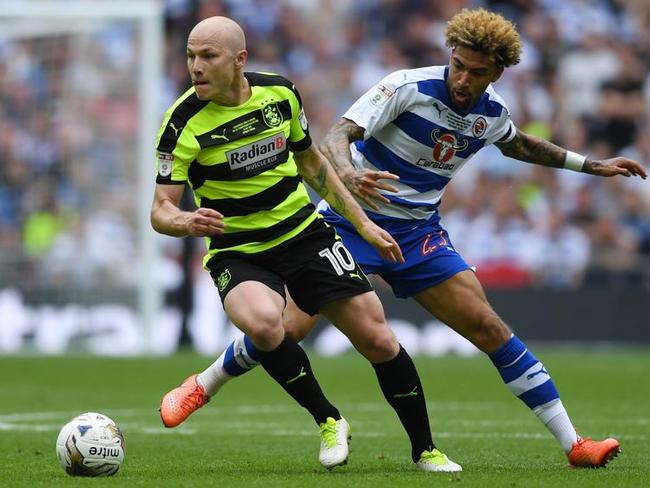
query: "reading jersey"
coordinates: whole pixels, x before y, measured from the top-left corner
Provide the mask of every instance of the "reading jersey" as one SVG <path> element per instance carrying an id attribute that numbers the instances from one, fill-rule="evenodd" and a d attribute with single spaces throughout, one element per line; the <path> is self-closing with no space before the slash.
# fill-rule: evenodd
<path id="1" fill-rule="evenodd" d="M 242 105 L 235 107 L 220 106 L 197 98 L 194 88 L 189 89 L 167 111 L 158 136 L 157 149 L 157 184 L 189 184 L 193 190 L 196 206 L 216 209 L 224 216 L 225 232 L 221 235 L 206 238 L 207 253 L 204 263 L 221 251 L 254 253 L 269 249 L 295 236 L 318 217 L 295 165 L 291 151 L 302 151 L 312 146 L 307 123 L 298 92 L 291 82 L 278 75 L 247 72 L 246 76 L 252 91 L 251 98 Z"/>
<path id="2" fill-rule="evenodd" d="M 446 186 L 456 172 L 483 146 L 499 141 L 508 142 L 515 136 L 516 130 L 504 101 L 490 86 L 475 105 L 466 114 L 453 109 L 446 85 L 448 66 L 435 66 L 409 70 L 401 70 L 390 74 L 355 102 L 343 116 L 365 129 L 364 139 L 351 144 L 352 162 L 358 168 L 389 171 L 400 176 L 400 180 L 389 182 L 398 188 L 398 193 L 384 192 L 391 204 L 379 204 L 380 210 L 376 211 L 359 202 L 376 222 L 390 226 L 391 219 L 439 219 L 437 209 Z"/>

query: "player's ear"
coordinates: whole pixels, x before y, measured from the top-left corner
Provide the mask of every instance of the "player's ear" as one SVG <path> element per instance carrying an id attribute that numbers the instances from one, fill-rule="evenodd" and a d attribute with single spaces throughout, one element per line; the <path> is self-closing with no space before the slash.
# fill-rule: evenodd
<path id="1" fill-rule="evenodd" d="M 235 67 L 238 69 L 242 69 L 246 63 L 248 54 L 247 50 L 244 49 L 239 51 L 236 55 L 235 60 Z"/>

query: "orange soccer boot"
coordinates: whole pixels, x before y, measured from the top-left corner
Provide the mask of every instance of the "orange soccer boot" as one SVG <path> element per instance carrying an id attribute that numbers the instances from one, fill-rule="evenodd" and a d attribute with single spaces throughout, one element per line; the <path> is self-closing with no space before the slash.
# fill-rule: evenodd
<path id="1" fill-rule="evenodd" d="M 567 455 L 568 461 L 572 467 L 581 468 L 588 468 L 603 467 L 612 459 L 620 453 L 620 444 L 616 439 L 608 438 L 602 441 L 595 441 L 589 438 L 579 438 L 577 442 L 573 444 L 571 451 Z"/>
<path id="2" fill-rule="evenodd" d="M 168 428 L 177 426 L 187 419 L 194 411 L 208 403 L 210 397 L 206 394 L 203 386 L 197 383 L 197 375 L 195 374 L 189 377 L 178 387 L 167 393 L 162 399 L 159 411 L 163 424 Z"/>

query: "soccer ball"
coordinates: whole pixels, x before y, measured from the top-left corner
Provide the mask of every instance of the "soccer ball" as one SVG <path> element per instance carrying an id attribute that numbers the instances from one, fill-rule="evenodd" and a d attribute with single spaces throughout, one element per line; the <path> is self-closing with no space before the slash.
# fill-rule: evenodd
<path id="1" fill-rule="evenodd" d="M 72 476 L 110 476 L 115 474 L 123 463 L 125 454 L 124 437 L 119 427 L 108 417 L 100 413 L 88 412 L 74 418 L 62 427 L 56 440 L 56 454 L 59 462 L 68 474 Z"/>

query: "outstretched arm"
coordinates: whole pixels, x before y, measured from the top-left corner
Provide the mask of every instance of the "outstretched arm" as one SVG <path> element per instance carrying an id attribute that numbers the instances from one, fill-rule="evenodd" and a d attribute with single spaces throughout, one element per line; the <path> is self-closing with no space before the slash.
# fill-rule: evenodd
<path id="1" fill-rule="evenodd" d="M 639 176 L 644 179 L 648 176 L 642 164 L 628 158 L 618 157 L 602 160 L 585 159 L 584 163 L 580 166 L 580 156 L 570 152 L 544 139 L 517 130 L 515 137 L 508 143 L 495 143 L 504 155 L 526 162 L 551 167 L 572 169 L 599 176 L 609 177 L 618 175 L 627 176 Z"/>
<path id="2" fill-rule="evenodd" d="M 377 201 L 384 203 L 391 203 L 388 199 L 376 190 L 380 189 L 397 193 L 396 187 L 379 180 L 397 180 L 399 177 L 387 171 L 357 170 L 353 167 L 350 149 L 350 143 L 363 138 L 365 130 L 349 119 L 343 118 L 329 130 L 320 146 L 320 150 L 329 161 L 348 190 L 362 200 L 373 209 L 378 210 Z"/>
<path id="3" fill-rule="evenodd" d="M 346 188 L 321 152 L 314 145 L 306 150 L 293 153 L 300 174 L 309 185 L 339 213 L 354 225 L 360 235 L 377 249 L 384 259 L 399 262 L 404 262 L 404 258 L 398 245 L 390 234 L 372 222 Z"/>

